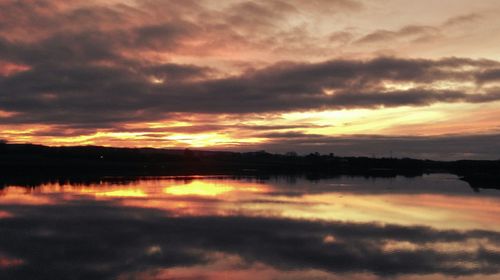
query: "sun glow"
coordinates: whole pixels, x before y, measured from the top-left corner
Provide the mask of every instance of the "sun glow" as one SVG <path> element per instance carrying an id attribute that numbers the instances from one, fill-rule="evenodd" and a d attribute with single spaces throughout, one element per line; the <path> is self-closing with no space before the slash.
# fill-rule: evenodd
<path id="1" fill-rule="evenodd" d="M 204 133 L 200 134 L 173 134 L 169 136 L 164 137 L 164 139 L 174 141 L 182 145 L 188 145 L 192 147 L 200 147 L 223 146 L 234 146 L 240 143 L 257 143 L 261 140 L 257 138 L 240 139 L 234 138 L 229 135 L 220 133 Z"/>

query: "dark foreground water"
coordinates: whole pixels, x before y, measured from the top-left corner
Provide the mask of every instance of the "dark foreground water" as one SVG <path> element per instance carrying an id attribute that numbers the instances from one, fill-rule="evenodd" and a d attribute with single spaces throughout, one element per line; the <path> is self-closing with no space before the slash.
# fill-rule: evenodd
<path id="1" fill-rule="evenodd" d="M 500 279 L 500 190 L 486 190 L 476 193 L 469 186 L 452 175 L 442 174 L 416 178 L 370 179 L 344 177 L 314 181 L 298 178 L 278 178 L 267 180 L 221 177 L 161 178 L 115 183 L 104 182 L 85 185 L 75 185 L 60 183 L 46 184 L 34 187 L 7 186 L 0 190 L 0 279 L 272 279 Z"/>

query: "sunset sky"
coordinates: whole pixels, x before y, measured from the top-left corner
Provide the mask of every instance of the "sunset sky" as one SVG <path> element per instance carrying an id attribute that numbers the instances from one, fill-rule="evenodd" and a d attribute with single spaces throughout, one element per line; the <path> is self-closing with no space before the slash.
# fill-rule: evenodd
<path id="1" fill-rule="evenodd" d="M 271 152 L 296 151 L 300 153 L 319 152 L 346 155 L 388 156 L 442 159 L 475 158 L 500 159 L 500 2 L 496 0 L 399 1 L 389 0 L 265 0 L 259 1 L 119 0 L 0 0 L 0 138 L 13 143 L 34 143 L 54 146 L 67 145 L 97 145 L 126 147 L 197 148 L 216 150 L 250 151 L 264 149 Z"/>

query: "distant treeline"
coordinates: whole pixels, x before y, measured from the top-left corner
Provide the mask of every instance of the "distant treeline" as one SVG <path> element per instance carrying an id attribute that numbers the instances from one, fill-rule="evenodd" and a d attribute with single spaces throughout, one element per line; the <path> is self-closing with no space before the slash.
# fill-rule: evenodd
<path id="1" fill-rule="evenodd" d="M 373 177 L 420 176 L 426 173 L 446 172 L 456 174 L 470 180 L 496 180 L 500 173 L 500 161 L 459 160 L 450 162 L 401 158 L 339 157 L 331 153 L 327 154 L 312 153 L 307 155 L 298 155 L 292 152 L 285 154 L 272 154 L 264 151 L 250 152 L 224 152 L 143 148 L 114 148 L 94 146 L 57 147 L 27 144 L 14 144 L 0 143 L 0 185 L 3 178 L 12 178 L 28 180 L 49 177 L 63 177 L 140 176 L 181 175 L 211 175 L 215 174 L 238 175 L 304 175 L 313 178 L 329 177 L 339 175 L 368 176 Z"/>

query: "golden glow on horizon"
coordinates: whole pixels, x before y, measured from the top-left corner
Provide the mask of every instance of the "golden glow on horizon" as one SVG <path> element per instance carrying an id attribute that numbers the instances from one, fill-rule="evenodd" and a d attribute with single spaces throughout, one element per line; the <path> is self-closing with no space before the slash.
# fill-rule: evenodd
<path id="1" fill-rule="evenodd" d="M 175 134 L 165 137 L 165 139 L 175 141 L 182 144 L 186 144 L 193 147 L 202 147 L 227 143 L 231 142 L 230 138 L 225 135 L 223 135 L 216 133 L 204 133 L 202 134 Z"/>
<path id="2" fill-rule="evenodd" d="M 281 140 L 268 138 L 264 135 L 269 132 L 283 133 L 288 132 L 329 136 L 370 135 L 399 136 L 403 135 L 420 136 L 435 136 L 451 134 L 484 133 L 495 133 L 500 126 L 500 119 L 496 118 L 500 111 L 500 101 L 486 104 L 464 104 L 460 103 L 450 104 L 439 103 L 424 107 L 397 107 L 393 108 L 334 110 L 295 112 L 268 115 L 264 118 L 254 115 L 241 116 L 233 119 L 229 116 L 215 117 L 208 115 L 178 115 L 179 121 L 166 120 L 162 122 L 132 123 L 123 126 L 121 131 L 108 131 L 104 129 L 88 134 L 88 129 L 81 134 L 76 130 L 47 125 L 0 125 L 5 140 L 14 143 L 30 143 L 50 145 L 97 145 L 122 147 L 195 148 L 217 148 L 234 149 L 247 146 L 258 148 L 258 145 Z M 258 126 L 284 127 L 280 129 L 259 130 Z M 58 131 L 59 136 L 50 136 L 51 131 Z M 212 122 L 207 126 L 207 118 L 213 118 Z M 206 131 L 198 131 L 206 126 Z"/>
<path id="3" fill-rule="evenodd" d="M 232 138 L 227 135 L 219 133 L 201 133 L 199 134 L 173 134 L 164 138 L 168 140 L 174 141 L 182 145 L 187 145 L 191 147 L 203 147 L 226 146 L 232 146 L 239 143 L 257 143 L 261 140 L 257 138 L 248 138 L 242 139 Z"/>

